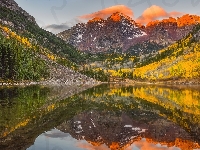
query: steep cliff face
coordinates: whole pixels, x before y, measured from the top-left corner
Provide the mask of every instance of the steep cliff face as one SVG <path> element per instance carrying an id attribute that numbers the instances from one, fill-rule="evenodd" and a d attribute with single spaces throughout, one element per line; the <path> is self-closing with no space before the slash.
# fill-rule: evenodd
<path id="1" fill-rule="evenodd" d="M 136 53 L 149 53 L 152 51 L 156 51 L 160 48 L 165 47 L 181 39 L 190 33 L 196 24 L 200 22 L 200 17 L 193 15 L 188 15 L 188 14 L 176 19 L 171 17 L 167 19 L 160 20 L 149 22 L 145 27 L 139 24 L 129 17 L 119 12 L 113 14 L 105 20 L 101 18 L 95 18 L 88 21 L 85 25 L 84 23 L 78 24 L 70 29 L 65 31 L 58 34 L 58 36 L 65 40 L 66 42 L 71 44 L 78 48 L 79 50 L 93 53 L 100 52 L 121 51 L 126 52 L 128 49 L 131 53 L 136 50 L 131 48 L 138 44 L 140 44 L 142 48 L 140 51 L 138 48 Z M 150 44 L 153 49 L 149 52 L 144 48 L 147 43 L 151 43 Z"/>

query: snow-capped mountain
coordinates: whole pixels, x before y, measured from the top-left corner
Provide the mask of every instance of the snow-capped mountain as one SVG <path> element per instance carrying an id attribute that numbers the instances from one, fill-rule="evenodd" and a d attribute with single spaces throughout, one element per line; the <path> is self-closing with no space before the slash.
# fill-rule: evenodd
<path id="1" fill-rule="evenodd" d="M 68 43 L 71 44 L 80 50 L 86 52 L 96 53 L 99 52 L 122 51 L 124 52 L 128 50 L 128 52 L 132 53 L 133 50 L 135 54 L 135 48 L 138 48 L 138 43 L 141 47 L 137 54 L 142 53 L 149 53 L 151 50 L 143 49 L 141 50 L 142 47 L 151 47 L 154 52 L 161 48 L 169 45 L 173 43 L 187 35 L 193 28 L 196 24 L 200 22 L 200 17 L 193 15 L 188 15 L 188 14 L 176 19 L 171 17 L 167 19 L 160 20 L 150 22 L 145 26 L 135 22 L 134 20 L 127 16 L 121 13 L 116 12 L 109 17 L 105 20 L 101 18 L 95 18 L 90 20 L 86 23 L 80 23 L 68 30 L 62 32 L 56 35 L 63 39 Z M 146 44 L 148 42 L 150 46 Z"/>
<path id="2" fill-rule="evenodd" d="M 80 25 L 80 23 L 70 29 L 65 31 L 58 34 L 58 36 L 62 38 L 82 51 L 99 52 L 107 51 L 112 49 L 119 50 L 125 50 L 133 44 L 138 42 L 142 39 L 143 41 L 147 35 L 145 31 L 129 17 L 121 13 L 118 12 L 113 14 L 105 20 L 100 18 L 95 18 L 91 20 L 89 20 L 86 24 L 82 23 Z"/>

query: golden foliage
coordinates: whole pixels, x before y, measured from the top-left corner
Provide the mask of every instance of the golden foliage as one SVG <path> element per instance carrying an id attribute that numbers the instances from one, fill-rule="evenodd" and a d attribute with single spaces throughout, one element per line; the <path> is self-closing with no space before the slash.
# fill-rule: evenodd
<path id="1" fill-rule="evenodd" d="M 171 49 L 175 49 L 171 56 L 168 56 L 168 57 L 157 62 L 155 62 L 139 68 L 136 68 L 134 71 L 133 76 L 137 78 L 149 80 L 159 80 L 176 78 L 193 79 L 200 78 L 200 44 L 198 43 L 192 44 L 189 48 L 188 44 L 190 41 L 192 37 L 191 33 L 186 39 L 182 40 L 181 41 L 180 43 L 176 43 L 168 47 L 168 49 L 163 49 L 159 51 L 159 54 L 163 53 Z M 178 54 L 183 51 L 183 54 Z M 180 45 L 182 46 L 180 48 L 179 44 Z"/>

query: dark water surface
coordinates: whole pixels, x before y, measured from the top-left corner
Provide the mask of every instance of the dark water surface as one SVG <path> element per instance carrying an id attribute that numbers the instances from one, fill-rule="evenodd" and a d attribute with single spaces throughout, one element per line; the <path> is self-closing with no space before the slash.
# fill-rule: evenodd
<path id="1" fill-rule="evenodd" d="M 69 89 L 64 87 L 51 87 L 33 86 L 22 88 L 12 87 L 14 88 L 0 88 L 0 149 L 5 150 L 88 150 L 181 150 L 195 150 L 200 149 L 200 87 L 165 87 L 148 85 L 144 86 L 134 86 L 111 84 L 105 84 L 85 91 L 69 98 L 65 98 Z"/>

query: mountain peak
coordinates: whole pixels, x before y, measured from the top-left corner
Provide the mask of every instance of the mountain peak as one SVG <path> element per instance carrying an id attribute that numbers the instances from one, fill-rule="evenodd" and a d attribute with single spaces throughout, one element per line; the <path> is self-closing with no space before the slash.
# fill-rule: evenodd
<path id="1" fill-rule="evenodd" d="M 177 23 L 177 20 L 175 18 L 171 17 L 169 17 L 169 18 L 161 20 L 155 20 L 150 22 L 145 26 L 147 27 L 160 25 L 158 24 L 166 24 Z"/>
<path id="2" fill-rule="evenodd" d="M 88 21 L 88 23 L 99 22 L 103 21 L 105 19 L 103 19 L 99 17 L 96 17 Z"/>
<path id="3" fill-rule="evenodd" d="M 178 17 L 177 19 L 172 17 L 166 18 L 168 19 L 158 20 L 152 21 L 147 24 L 146 27 L 155 26 L 159 25 L 160 24 L 173 24 L 171 23 L 175 24 L 173 23 L 177 24 L 178 27 L 188 26 L 190 25 L 194 25 L 198 23 L 200 23 L 200 17 L 196 15 L 184 14 L 186 15 L 181 16 L 183 17 Z"/>
<path id="4" fill-rule="evenodd" d="M 107 20 L 111 20 L 115 22 L 118 22 L 122 20 L 122 18 L 125 18 L 129 20 L 133 20 L 131 18 L 120 12 L 117 12 L 113 13 L 109 18 L 108 16 Z M 98 17 L 94 17 L 94 18 L 88 21 L 88 23 L 99 22 L 106 21 L 102 18 Z"/>
<path id="5" fill-rule="evenodd" d="M 181 17 L 177 19 L 177 23 L 179 27 L 181 27 L 187 25 L 193 25 L 199 23 L 200 23 L 200 17 L 196 15 L 184 14 L 186 15 L 184 15 Z"/>
<path id="6" fill-rule="evenodd" d="M 115 21 L 113 22 L 118 22 L 122 21 L 122 22 L 126 20 L 127 21 L 134 25 L 136 25 L 136 23 L 132 18 L 128 16 L 123 13 L 119 12 L 117 12 L 113 13 L 109 18 L 108 16 L 107 20 Z"/>
<path id="7" fill-rule="evenodd" d="M 114 21 L 116 22 L 120 21 L 122 16 L 123 16 L 123 14 L 119 12 L 116 12 L 112 14 L 109 18 Z"/>

